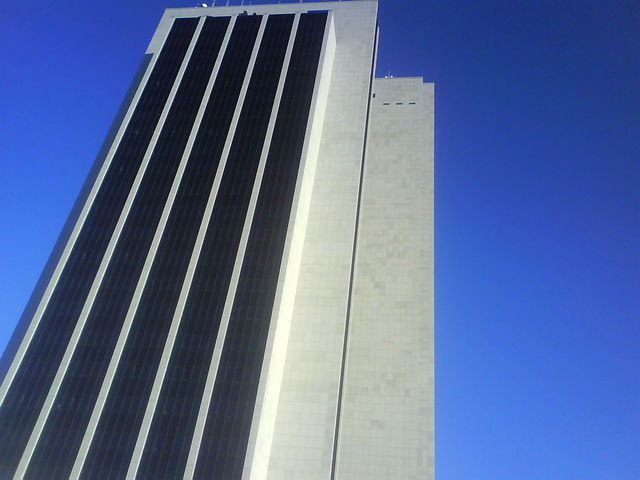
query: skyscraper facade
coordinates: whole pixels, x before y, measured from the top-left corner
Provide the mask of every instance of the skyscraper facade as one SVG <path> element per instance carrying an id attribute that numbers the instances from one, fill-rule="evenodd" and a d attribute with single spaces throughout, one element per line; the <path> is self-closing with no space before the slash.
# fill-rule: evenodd
<path id="1" fill-rule="evenodd" d="M 373 78 L 377 44 L 377 2 L 357 1 L 229 6 L 167 10 L 155 32 L 133 85 L 0 365 L 0 478 L 82 479 L 430 479 L 433 473 L 433 86 L 417 78 Z"/>

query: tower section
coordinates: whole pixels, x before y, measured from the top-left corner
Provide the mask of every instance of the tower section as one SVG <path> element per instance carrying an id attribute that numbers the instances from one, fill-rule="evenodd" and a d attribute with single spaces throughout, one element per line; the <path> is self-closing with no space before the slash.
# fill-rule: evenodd
<path id="1" fill-rule="evenodd" d="M 0 479 L 262 479 L 349 480 L 433 478 L 433 87 L 418 78 L 374 79 L 377 43 L 377 1 L 361 0 L 169 9 L 163 15 L 126 100 L 36 290 L 0 364 Z"/>

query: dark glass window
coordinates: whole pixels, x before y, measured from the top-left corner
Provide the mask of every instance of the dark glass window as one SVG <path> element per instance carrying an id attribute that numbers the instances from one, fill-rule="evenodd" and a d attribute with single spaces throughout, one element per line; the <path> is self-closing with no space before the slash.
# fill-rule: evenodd
<path id="1" fill-rule="evenodd" d="M 54 478 L 68 478 L 118 337 L 161 213 L 184 147 L 223 39 L 230 17 L 219 17 L 206 23 L 200 35 L 171 108 L 152 158 L 95 301 L 83 333 L 56 400 L 56 406 L 51 412 L 28 470 L 27 476 Z M 180 277 L 180 263 L 175 255 L 163 273 L 178 282 Z M 163 260 L 158 255 L 153 272 L 158 272 L 157 264 Z M 165 228 L 165 235 L 170 235 L 172 223 Z"/>
<path id="2" fill-rule="evenodd" d="M 13 474 L 48 392 L 106 249 L 147 147 L 196 27 L 198 19 L 181 19 L 175 21 L 109 167 L 105 177 L 46 308 L 33 338 L 0 410 L 0 478 L 10 478 Z"/>
<path id="3" fill-rule="evenodd" d="M 294 15 L 277 15 L 269 17 L 258 53 L 233 141 L 197 268 L 179 330 L 138 473 L 141 478 L 166 479 L 181 478 L 184 470 L 222 313 L 260 157 Z"/>
<path id="4" fill-rule="evenodd" d="M 83 476 L 90 478 L 124 478 L 127 471 L 178 299 L 215 172 L 258 30 L 261 17 L 247 17 L 237 20 L 207 107 L 207 115 L 200 127 L 197 140 L 177 196 L 129 334 L 128 339 L 83 470 Z M 188 81 L 183 92 L 179 93 L 175 101 L 190 105 L 192 95 L 202 95 L 203 87 Z M 181 133 L 183 125 L 176 121 L 167 147 L 173 146 L 173 135 Z M 208 57 L 209 51 L 198 47 L 194 52 L 194 57 Z M 205 26 L 215 21 L 209 20 Z"/>
<path id="5" fill-rule="evenodd" d="M 198 459 L 195 478 L 236 479 L 241 478 L 267 336 L 269 329 L 275 293 L 304 141 L 327 16 L 326 12 L 301 15 L 286 80 L 245 255 L 212 397 Z"/>
<path id="6" fill-rule="evenodd" d="M 68 478 L 101 385 L 154 234 L 205 88 L 223 39 L 229 19 L 223 17 L 209 23 L 201 33 L 182 80 L 135 200 L 88 319 L 87 324 L 56 400 L 56 407 L 51 413 L 27 473 L 48 478 Z M 175 261 L 168 267 L 167 277 L 180 281 L 179 262 Z M 164 233 L 168 235 L 171 229 L 167 226 Z M 158 272 L 157 261 L 152 272 Z"/>

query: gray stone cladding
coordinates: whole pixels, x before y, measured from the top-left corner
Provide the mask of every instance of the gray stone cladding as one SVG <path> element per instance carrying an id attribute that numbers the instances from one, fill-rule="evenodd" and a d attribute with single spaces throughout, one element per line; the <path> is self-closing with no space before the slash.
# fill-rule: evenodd
<path id="1" fill-rule="evenodd" d="M 434 85 L 423 83 L 422 78 L 382 78 L 374 81 L 364 173 L 354 286 L 349 329 L 342 411 L 340 422 L 336 478 L 353 480 L 378 479 L 433 480 L 434 452 L 433 275 L 433 154 Z"/>

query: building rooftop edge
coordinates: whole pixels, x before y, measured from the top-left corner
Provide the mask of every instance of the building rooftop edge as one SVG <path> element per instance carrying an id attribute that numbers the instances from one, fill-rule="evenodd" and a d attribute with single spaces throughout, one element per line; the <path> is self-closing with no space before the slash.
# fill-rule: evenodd
<path id="1" fill-rule="evenodd" d="M 377 76 L 373 78 L 376 80 L 418 80 L 425 84 L 434 84 L 434 82 L 432 81 L 424 81 L 424 77 L 422 76 L 385 76 L 379 77 Z"/>
<path id="2" fill-rule="evenodd" d="M 201 10 L 205 8 L 242 8 L 278 5 L 289 5 L 293 6 L 308 5 L 335 4 L 346 3 L 344 4 L 353 3 L 378 3 L 378 0 L 321 0 L 317 1 L 284 2 L 286 3 L 272 1 L 258 2 L 252 1 L 252 4 L 232 5 L 222 4 L 218 5 L 206 3 L 208 7 L 193 6 L 195 7 L 170 7 L 165 9 L 165 11 L 177 10 L 196 9 Z"/>

